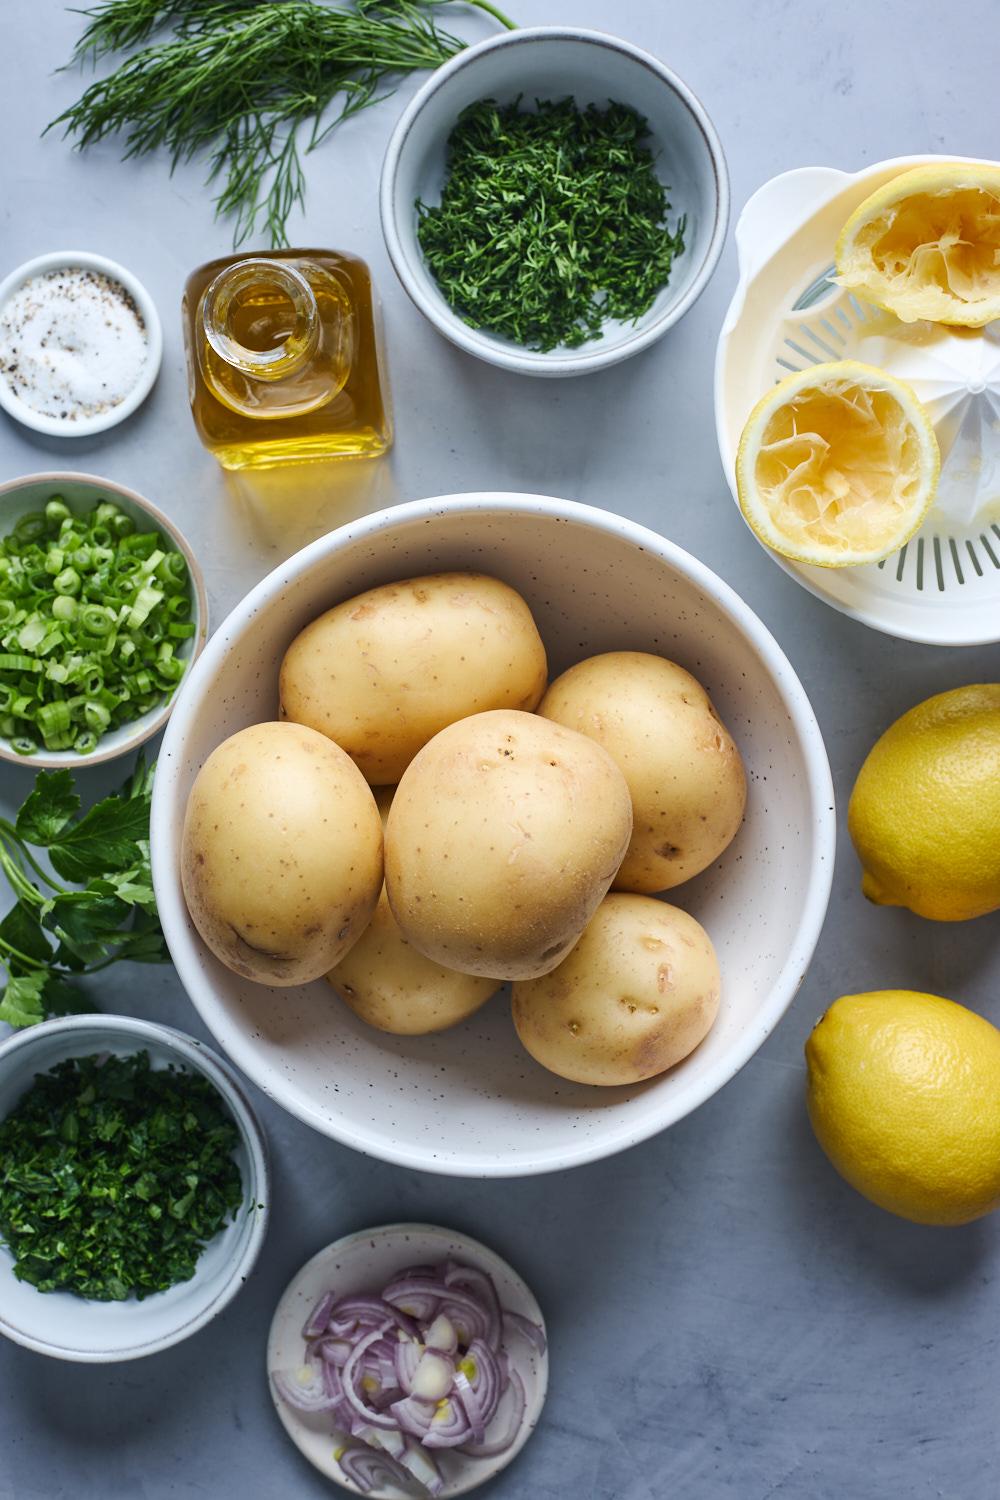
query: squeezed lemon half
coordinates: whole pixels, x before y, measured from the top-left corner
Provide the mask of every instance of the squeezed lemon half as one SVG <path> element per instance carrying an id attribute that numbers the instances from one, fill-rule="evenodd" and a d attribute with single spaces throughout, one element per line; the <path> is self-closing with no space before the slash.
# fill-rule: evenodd
<path id="1" fill-rule="evenodd" d="M 1000 165 L 949 163 L 917 168 L 901 174 L 870 195 L 849 218 L 838 239 L 835 254 L 839 283 L 908 322 L 922 320 L 977 328 L 1000 316 Z"/>
<path id="2" fill-rule="evenodd" d="M 901 547 L 920 526 L 936 492 L 941 456 L 929 415 L 910 387 L 884 371 L 852 360 L 813 366 L 779 382 L 754 408 L 742 432 L 736 463 L 737 494 L 745 519 L 761 540 L 778 552 L 795 560 L 831 567 L 877 562 Z"/>
<path id="3" fill-rule="evenodd" d="M 902 1217 L 925 1224 L 962 1224 L 1000 1207 L 1000 1032 L 980 1015 L 941 997 L 903 989 L 842 996 L 829 1007 L 806 1042 L 808 1115 L 820 1145 L 841 1175 L 869 1200 Z"/>

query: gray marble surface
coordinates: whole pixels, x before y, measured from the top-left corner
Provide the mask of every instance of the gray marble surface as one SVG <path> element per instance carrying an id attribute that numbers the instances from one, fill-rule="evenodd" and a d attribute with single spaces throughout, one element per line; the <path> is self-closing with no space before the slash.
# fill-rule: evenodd
<path id="1" fill-rule="evenodd" d="M 866 904 L 844 822 L 848 793 L 867 748 L 894 717 L 931 693 L 1000 674 L 997 646 L 941 649 L 890 639 L 832 610 L 779 570 L 747 531 L 731 499 L 716 447 L 712 400 L 714 346 L 737 276 L 732 230 L 715 279 L 691 313 L 654 348 L 607 373 L 569 382 L 537 382 L 501 373 L 457 352 L 427 327 L 401 291 L 384 252 L 376 211 L 379 166 L 391 126 L 416 82 L 344 126 L 309 160 L 306 214 L 293 218 L 293 239 L 350 249 L 367 258 L 383 296 L 397 427 L 391 455 L 361 475 L 306 475 L 295 504 L 227 480 L 195 438 L 187 403 L 178 307 L 187 272 L 230 248 L 230 226 L 216 222 L 200 163 L 122 162 L 116 140 L 79 154 L 45 125 L 80 93 L 81 75 L 64 71 L 82 22 L 57 0 L 3 1 L 0 62 L 0 274 L 50 249 L 96 249 L 131 267 L 154 295 L 166 329 L 164 365 L 152 398 L 122 429 L 77 445 L 36 439 L 5 418 L 0 423 L 0 480 L 56 466 L 91 472 L 134 486 L 178 520 L 204 564 L 216 624 L 252 584 L 301 544 L 354 515 L 420 496 L 487 489 L 553 493 L 616 511 L 670 536 L 730 582 L 780 640 L 810 695 L 825 735 L 839 803 L 840 839 L 832 902 L 812 966 L 781 1025 L 733 1083 L 673 1129 L 613 1159 L 554 1176 L 495 1182 L 437 1178 L 370 1161 L 312 1132 L 255 1092 L 276 1169 L 272 1229 L 251 1283 L 213 1324 L 174 1350 L 131 1364 L 93 1368 L 50 1360 L 4 1341 L 0 1353 L 0 1500 L 166 1500 L 170 1497 L 318 1500 L 336 1490 L 291 1447 L 272 1410 L 263 1370 L 266 1332 L 278 1295 L 305 1259 L 333 1238 L 364 1226 L 408 1217 L 461 1229 L 495 1247 L 533 1286 L 551 1329 L 551 1392 L 540 1427 L 517 1461 L 481 1493 L 538 1500 L 758 1500 L 779 1495 L 801 1500 L 979 1500 L 995 1491 L 1000 1345 L 997 1338 L 999 1218 L 956 1229 L 923 1229 L 874 1208 L 836 1176 L 812 1137 L 804 1106 L 803 1042 L 823 1008 L 840 993 L 898 985 L 942 993 L 1000 1022 L 1000 916 L 949 926 Z M 573 23 L 616 32 L 660 56 L 699 95 L 721 135 L 731 172 L 734 212 L 771 175 L 801 165 L 851 169 L 901 154 L 939 152 L 1000 158 L 995 92 L 995 5 L 975 0 L 950 13 L 925 0 L 904 6 L 703 0 L 690 8 L 644 0 L 510 0 L 520 23 Z M 170 968 L 111 971 L 94 994 L 98 1004 L 207 1034 Z M 32 784 L 28 769 L 2 767 L 3 808 L 15 807 Z M 471 41 L 493 31 L 490 20 L 456 5 L 452 25 Z M 116 783 L 116 774 L 94 767 L 82 784 L 94 797 Z"/>

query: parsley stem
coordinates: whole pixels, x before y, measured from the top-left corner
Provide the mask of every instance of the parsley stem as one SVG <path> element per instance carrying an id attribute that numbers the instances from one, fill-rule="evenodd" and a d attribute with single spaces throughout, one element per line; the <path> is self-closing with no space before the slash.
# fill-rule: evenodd
<path id="1" fill-rule="evenodd" d="M 19 857 L 25 859 L 41 880 L 54 891 L 60 891 L 64 889 L 53 880 L 35 859 L 30 850 L 19 838 L 15 830 L 7 820 L 0 818 L 0 850 L 6 851 L 6 846 L 3 841 L 6 837 L 16 843 Z M 0 863 L 2 863 L 2 855 L 0 855 Z"/>

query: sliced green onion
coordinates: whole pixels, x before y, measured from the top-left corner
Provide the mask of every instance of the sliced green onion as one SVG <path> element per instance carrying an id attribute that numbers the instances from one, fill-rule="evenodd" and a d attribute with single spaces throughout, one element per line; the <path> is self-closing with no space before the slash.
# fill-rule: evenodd
<path id="1" fill-rule="evenodd" d="M 73 595 L 79 591 L 81 584 L 81 577 L 75 567 L 65 567 L 53 578 L 53 590 L 60 595 Z"/>
<path id="2" fill-rule="evenodd" d="M 71 747 L 84 755 L 95 748 L 102 733 L 133 721 L 173 693 L 187 663 L 173 653 L 177 644 L 195 635 L 188 568 L 183 554 L 168 550 L 172 540 L 156 531 L 136 532 L 133 519 L 111 501 L 103 501 L 88 512 L 74 514 L 61 496 L 53 495 L 43 510 L 20 517 L 11 534 L 0 539 L 0 731 L 22 755 L 32 754 L 41 741 L 51 750 Z"/>
<path id="3" fill-rule="evenodd" d="M 51 740 L 69 730 L 71 721 L 70 711 L 67 703 L 63 700 L 44 704 L 40 708 L 36 719 L 46 745 L 51 748 Z"/>

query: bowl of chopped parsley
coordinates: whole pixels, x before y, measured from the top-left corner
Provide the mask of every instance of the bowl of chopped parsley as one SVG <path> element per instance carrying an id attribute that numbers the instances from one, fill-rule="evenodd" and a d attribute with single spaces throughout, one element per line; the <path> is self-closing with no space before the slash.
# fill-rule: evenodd
<path id="1" fill-rule="evenodd" d="M 380 212 L 387 250 L 404 289 L 424 316 L 458 347 L 501 368 L 540 376 L 571 376 L 603 369 L 651 346 L 691 308 L 715 270 L 729 221 L 728 175 L 720 141 L 703 106 L 687 86 L 658 59 L 620 38 L 585 29 L 552 26 L 510 31 L 463 50 L 432 74 L 404 111 L 390 139 L 381 177 Z"/>
<path id="2" fill-rule="evenodd" d="M 0 1332 L 30 1349 L 80 1363 L 123 1361 L 158 1352 L 195 1333 L 228 1304 L 244 1284 L 257 1258 L 267 1226 L 269 1198 L 266 1140 L 238 1077 L 216 1053 L 182 1032 L 134 1018 L 110 1015 L 75 1015 L 41 1023 L 0 1043 Z"/>
<path id="3" fill-rule="evenodd" d="M 0 758 L 52 769 L 99 763 L 135 749 L 164 726 L 179 686 L 208 636 L 208 606 L 201 570 L 187 541 L 169 518 L 151 502 L 124 486 L 87 474 L 46 471 L 0 484 Z"/>

